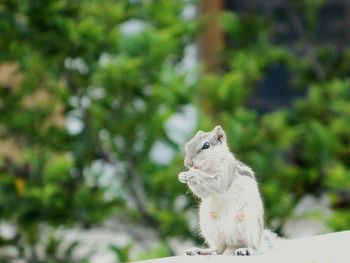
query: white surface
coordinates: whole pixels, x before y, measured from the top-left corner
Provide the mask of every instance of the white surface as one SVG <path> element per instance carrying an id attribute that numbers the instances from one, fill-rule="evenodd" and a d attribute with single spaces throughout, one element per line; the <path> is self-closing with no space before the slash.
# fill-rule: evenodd
<path id="1" fill-rule="evenodd" d="M 139 261 L 139 263 L 143 262 L 146 263 L 174 263 L 179 262 L 183 263 L 188 262 L 196 263 L 198 262 L 202 263 L 211 262 L 238 262 L 236 263 L 245 262 L 251 263 L 260 262 L 281 262 L 316 263 L 335 263 L 342 262 L 346 263 L 350 262 L 350 231 L 344 231 L 335 233 L 290 240 L 281 241 L 278 247 L 271 252 L 261 255 L 243 257 L 237 256 L 183 256 L 163 258 L 145 261 Z"/>

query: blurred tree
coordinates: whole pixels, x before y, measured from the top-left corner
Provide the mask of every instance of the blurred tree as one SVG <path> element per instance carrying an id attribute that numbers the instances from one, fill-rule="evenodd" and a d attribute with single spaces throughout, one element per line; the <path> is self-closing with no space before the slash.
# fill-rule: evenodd
<path id="1" fill-rule="evenodd" d="M 177 196 L 174 192 L 167 194 L 154 191 L 152 175 L 160 166 L 150 160 L 150 151 L 156 140 L 163 140 L 172 148 L 177 149 L 177 145 L 166 136 L 163 125 L 168 117 L 190 101 L 193 93 L 193 84 L 188 81 L 189 72 L 181 72 L 179 65 L 183 57 L 184 48 L 193 38 L 198 30 L 197 23 L 183 17 L 182 10 L 187 1 L 65 1 L 30 1 L 5 1 L 0 4 L 0 24 L 1 40 L 0 69 L 1 73 L 0 86 L 0 135 L 1 141 L 0 160 L 0 215 L 2 220 L 11 220 L 19 229 L 11 241 L 18 247 L 19 257 L 44 262 L 48 260 L 39 257 L 35 247 L 40 238 L 40 227 L 44 222 L 54 226 L 76 223 L 87 226 L 100 221 L 114 208 L 127 209 L 158 230 L 161 216 L 171 217 L 171 200 Z M 164 224 L 158 233 L 163 234 L 178 230 Z M 159 199 L 168 198 L 169 205 L 161 208 Z M 168 181 L 175 183 L 177 177 L 171 176 Z M 108 171 L 112 174 L 112 178 L 105 178 Z M 53 261 L 53 253 L 46 253 Z"/>

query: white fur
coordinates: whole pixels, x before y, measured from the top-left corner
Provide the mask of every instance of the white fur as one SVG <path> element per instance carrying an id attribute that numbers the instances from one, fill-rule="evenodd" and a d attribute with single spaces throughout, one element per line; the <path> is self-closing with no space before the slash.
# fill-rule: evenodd
<path id="1" fill-rule="evenodd" d="M 212 132 L 208 133 L 198 132 L 194 138 L 186 144 L 186 152 L 185 165 L 190 166 L 188 171 L 179 174 L 179 180 L 184 183 L 187 183 L 192 192 L 201 199 L 199 213 L 201 235 L 203 236 L 210 249 L 191 248 L 185 252 L 189 255 L 202 254 L 221 254 L 226 251 L 228 253 L 234 253 L 237 255 L 249 255 L 255 253 L 261 252 L 263 248 L 270 247 L 268 243 L 273 235 L 269 230 L 264 230 L 264 212 L 263 205 L 253 171 L 249 167 L 237 160 L 229 150 L 226 143 L 226 136 L 221 127 L 217 126 Z M 210 141 L 212 145 L 209 149 L 201 150 L 202 144 L 207 141 Z"/>
<path id="2" fill-rule="evenodd" d="M 231 185 L 229 189 L 220 193 L 212 195 L 202 200 L 200 206 L 200 213 L 199 211 L 201 233 L 210 247 L 210 248 L 217 249 L 219 253 L 223 253 L 227 249 L 233 251 L 242 247 L 251 248 L 257 252 L 261 237 L 263 213 L 263 207 L 255 181 L 249 177 L 239 176 Z"/>

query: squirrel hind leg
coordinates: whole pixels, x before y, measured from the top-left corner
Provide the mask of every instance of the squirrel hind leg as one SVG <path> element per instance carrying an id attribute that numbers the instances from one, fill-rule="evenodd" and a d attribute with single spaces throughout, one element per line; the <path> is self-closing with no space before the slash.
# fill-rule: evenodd
<path id="1" fill-rule="evenodd" d="M 280 239 L 281 238 L 277 236 L 277 234 L 268 229 L 264 229 L 263 232 L 262 239 L 259 246 L 259 251 L 260 253 L 264 253 L 272 250 L 277 246 L 278 242 Z"/>
<path id="2" fill-rule="evenodd" d="M 237 256 L 246 256 L 255 255 L 256 253 L 256 249 L 251 248 L 247 248 L 243 247 L 245 248 L 239 248 L 234 251 L 234 255 Z"/>

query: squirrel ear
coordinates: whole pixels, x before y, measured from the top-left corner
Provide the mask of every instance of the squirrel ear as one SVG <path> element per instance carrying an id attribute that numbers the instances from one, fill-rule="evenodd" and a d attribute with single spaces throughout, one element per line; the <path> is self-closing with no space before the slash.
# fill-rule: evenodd
<path id="1" fill-rule="evenodd" d="M 204 132 L 201 130 L 199 130 L 196 134 L 196 136 L 201 134 L 202 133 Z"/>
<path id="2" fill-rule="evenodd" d="M 226 141 L 226 135 L 224 131 L 219 124 L 218 126 L 216 126 L 213 130 L 213 132 L 215 139 L 221 142 Z"/>

